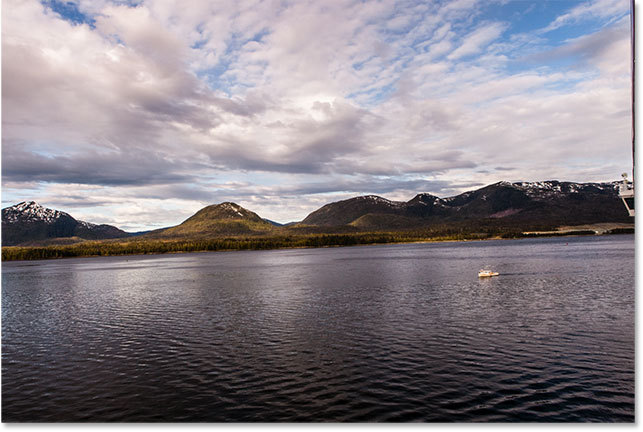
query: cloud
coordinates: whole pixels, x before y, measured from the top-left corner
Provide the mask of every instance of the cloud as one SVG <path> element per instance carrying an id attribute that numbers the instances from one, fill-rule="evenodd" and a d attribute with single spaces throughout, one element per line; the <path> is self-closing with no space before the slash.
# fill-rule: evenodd
<path id="1" fill-rule="evenodd" d="M 50 157 L 14 149 L 8 150 L 3 149 L 3 176 L 14 181 L 28 181 L 34 179 L 44 182 L 55 183 L 70 183 L 92 185 L 141 185 L 180 182 L 188 182 L 193 176 L 185 174 L 179 174 L 174 163 L 151 153 L 144 155 L 136 153 L 129 155 L 123 155 L 119 153 L 99 154 L 91 152 L 76 156 L 56 156 Z"/>
<path id="2" fill-rule="evenodd" d="M 143 0 L 135 4 L 102 0 L 73 2 L 74 17 L 40 2 L 9 0 L 4 4 L 2 30 L 3 200 L 31 196 L 132 227 L 165 226 L 209 203 L 231 199 L 278 222 L 299 219 L 327 201 L 364 193 L 388 194 L 387 198 L 408 199 L 418 192 L 454 194 L 467 187 L 502 180 L 564 177 L 581 181 L 608 180 L 614 167 L 630 164 L 629 142 L 629 34 L 626 10 L 616 1 L 598 1 L 568 8 L 544 28 L 524 31 L 494 3 L 465 0 L 444 2 L 376 1 L 191 1 L 189 6 L 160 0 Z M 566 28 L 564 40 L 552 30 Z"/>
<path id="3" fill-rule="evenodd" d="M 593 0 L 595 1 L 585 2 L 573 8 L 568 12 L 556 17 L 556 19 L 540 31 L 540 33 L 545 33 L 553 31 L 560 28 L 566 24 L 575 23 L 582 20 L 594 18 L 610 18 L 621 17 L 629 11 L 629 3 L 621 0 Z"/>
<path id="4" fill-rule="evenodd" d="M 466 36 L 462 44 L 448 55 L 448 59 L 452 60 L 456 60 L 462 57 L 479 53 L 487 45 L 498 38 L 506 28 L 506 26 L 500 23 L 492 23 L 487 25 L 482 26 Z"/>
<path id="5" fill-rule="evenodd" d="M 621 47 L 617 46 L 617 44 L 625 45 L 626 49 L 630 44 L 629 29 L 629 20 L 623 18 L 612 26 L 597 32 L 566 40 L 563 45 L 534 54 L 529 60 L 535 63 L 540 63 L 548 61 L 568 59 L 585 62 L 596 63 L 606 56 L 610 55 L 614 49 L 618 50 L 619 55 L 625 55 L 629 56 L 629 52 Z M 615 63 L 622 69 L 622 62 Z"/>

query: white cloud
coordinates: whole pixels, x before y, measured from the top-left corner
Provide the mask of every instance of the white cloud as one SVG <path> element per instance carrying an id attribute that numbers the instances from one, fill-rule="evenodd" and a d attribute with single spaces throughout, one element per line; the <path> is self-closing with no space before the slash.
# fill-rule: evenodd
<path id="1" fill-rule="evenodd" d="M 568 12 L 559 16 L 551 23 L 540 32 L 546 33 L 557 29 L 569 23 L 575 23 L 581 20 L 589 18 L 599 18 L 612 17 L 619 18 L 629 11 L 629 2 L 621 0 L 591 0 L 593 1 L 584 2 L 573 8 Z"/>
<path id="2" fill-rule="evenodd" d="M 580 181 L 610 180 L 613 168 L 629 161 L 628 137 L 629 78 L 627 22 L 616 2 L 598 2 L 571 10 L 556 26 L 599 14 L 608 22 L 600 31 L 581 33 L 550 48 L 542 39 L 531 39 L 504 21 L 479 21 L 485 4 L 469 0 L 443 2 L 369 2 L 191 1 L 189 7 L 172 1 L 143 1 L 136 7 L 104 1 L 79 3 L 79 9 L 95 17 L 95 26 L 72 24 L 36 1 L 9 0 L 4 4 L 2 29 L 3 79 L 3 175 L 5 199 L 28 193 L 52 203 L 72 206 L 82 214 L 136 229 L 174 224 L 202 205 L 227 200 L 236 201 L 267 218 L 283 222 L 299 219 L 329 200 L 365 193 L 383 193 L 408 199 L 420 191 L 449 195 L 471 185 L 498 181 L 562 177 Z"/>
<path id="3" fill-rule="evenodd" d="M 477 29 L 468 35 L 466 37 L 460 46 L 449 54 L 448 58 L 451 60 L 456 60 L 462 57 L 479 53 L 486 46 L 500 36 L 506 27 L 506 26 L 500 23 L 492 23 Z"/>

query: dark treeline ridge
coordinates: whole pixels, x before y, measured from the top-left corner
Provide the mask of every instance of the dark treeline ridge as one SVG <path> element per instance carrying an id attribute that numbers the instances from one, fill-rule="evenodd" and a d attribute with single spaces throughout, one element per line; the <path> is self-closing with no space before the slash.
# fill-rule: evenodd
<path id="1" fill-rule="evenodd" d="M 78 257 L 155 254 L 187 252 L 246 250 L 262 250 L 286 248 L 326 247 L 428 241 L 446 241 L 479 240 L 491 238 L 512 238 L 533 237 L 533 234 L 527 234 L 514 230 L 500 232 L 494 228 L 479 228 L 476 233 L 461 228 L 396 232 L 340 233 L 257 236 L 170 240 L 117 240 L 87 241 L 69 245 L 32 246 L 28 247 L 14 246 L 2 248 L 2 261 L 21 260 L 31 260 Z M 593 235 L 594 231 L 577 231 L 565 235 Z"/>
<path id="2" fill-rule="evenodd" d="M 254 237 L 236 237 L 209 239 L 169 240 L 101 241 L 89 241 L 68 245 L 35 246 L 27 247 L 14 246 L 2 248 L 2 261 L 29 260 L 76 257 L 126 255 L 176 253 L 181 252 L 249 250 L 263 250 L 284 248 L 349 246 L 373 244 L 413 242 L 426 240 L 439 241 L 460 240 L 489 238 L 489 233 L 453 233 L 436 236 L 429 236 L 420 232 L 406 232 L 404 233 L 367 233 L 319 234 Z"/>

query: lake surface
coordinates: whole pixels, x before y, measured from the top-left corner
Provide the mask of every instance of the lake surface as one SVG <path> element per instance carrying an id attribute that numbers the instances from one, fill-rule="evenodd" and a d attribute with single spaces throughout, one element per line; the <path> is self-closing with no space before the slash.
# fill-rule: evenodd
<path id="1" fill-rule="evenodd" d="M 525 422 L 540 421 L 634 422 L 634 235 L 593 237 L 371 246 L 360 247 L 93 258 L 4 263 L 2 267 L 2 422 L 43 421 L 351 421 Z M 478 279 L 477 270 L 487 266 L 501 273 L 498 278 Z"/>

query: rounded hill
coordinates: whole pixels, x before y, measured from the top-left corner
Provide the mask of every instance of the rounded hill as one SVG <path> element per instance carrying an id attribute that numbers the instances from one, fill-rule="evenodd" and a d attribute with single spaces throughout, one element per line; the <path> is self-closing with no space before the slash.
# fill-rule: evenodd
<path id="1" fill-rule="evenodd" d="M 179 225 L 177 226 L 153 232 L 145 236 L 154 238 L 193 237 L 201 237 L 205 238 L 209 237 L 225 235 L 241 235 L 264 234 L 269 232 L 275 227 L 256 214 L 232 202 L 224 202 L 224 203 L 207 206 L 199 211 Z"/>

